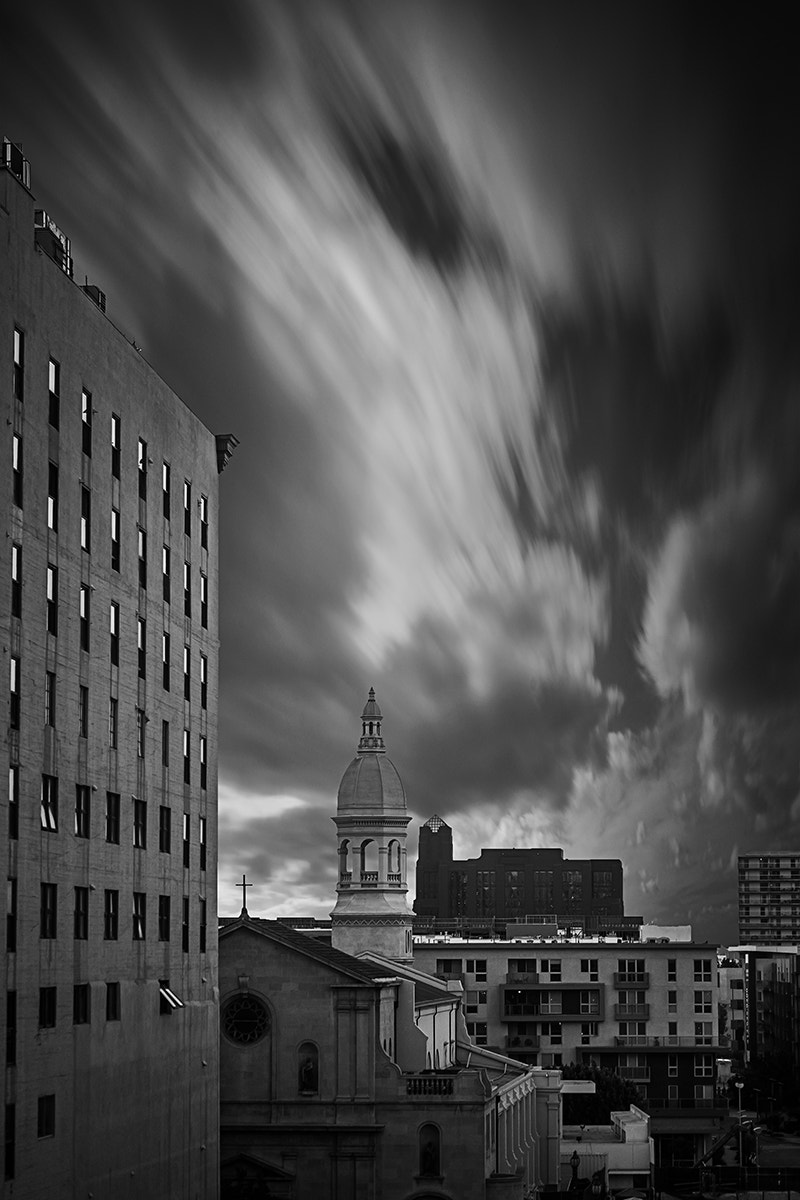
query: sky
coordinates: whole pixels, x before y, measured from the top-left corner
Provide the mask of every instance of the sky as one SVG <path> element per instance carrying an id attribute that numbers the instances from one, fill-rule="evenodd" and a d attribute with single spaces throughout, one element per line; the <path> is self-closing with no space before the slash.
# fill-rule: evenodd
<path id="1" fill-rule="evenodd" d="M 562 846 L 567 857 L 618 857 L 624 862 L 626 911 L 659 923 L 692 923 L 697 939 L 736 942 L 736 854 L 800 846 L 800 343 L 794 325 L 800 257 L 799 84 L 787 12 L 668 4 L 263 0 L 11 4 L 0 40 L 0 132 L 24 146 L 37 199 L 70 238 L 77 272 L 106 291 L 109 315 L 212 431 L 235 433 L 241 443 L 220 481 L 220 913 L 239 912 L 238 880 L 247 873 L 251 914 L 328 914 L 334 902 L 336 789 L 360 736 L 360 713 L 371 685 L 383 710 L 386 747 L 406 786 L 413 863 L 419 825 L 436 812 L 452 826 L 457 857 L 474 857 L 486 846 Z"/>

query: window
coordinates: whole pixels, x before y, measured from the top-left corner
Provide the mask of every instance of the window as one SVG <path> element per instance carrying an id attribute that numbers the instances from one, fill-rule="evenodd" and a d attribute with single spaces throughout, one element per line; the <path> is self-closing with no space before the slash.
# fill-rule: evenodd
<path id="1" fill-rule="evenodd" d="M 55 986 L 39 987 L 39 1028 L 54 1028 L 56 1024 L 57 994 Z"/>
<path id="2" fill-rule="evenodd" d="M 208 499 L 205 495 L 201 495 L 199 503 L 200 517 L 201 541 L 201 548 L 208 551 L 208 524 L 209 520 L 208 511 Z"/>
<path id="3" fill-rule="evenodd" d="M 137 526 L 138 562 L 139 587 L 143 589 L 147 589 L 147 535 L 145 530 Z"/>
<path id="4" fill-rule="evenodd" d="M 169 722 L 166 720 L 162 720 L 162 737 L 161 741 L 162 745 L 162 765 L 165 769 L 169 767 Z"/>
<path id="5" fill-rule="evenodd" d="M 57 831 L 58 827 L 58 778 L 44 773 L 42 776 L 40 813 L 41 817 L 41 828 L 48 831 Z"/>
<path id="6" fill-rule="evenodd" d="M 468 1033 L 476 1045 L 488 1045 L 487 1022 L 467 1022 L 467 1027 Z"/>
<path id="7" fill-rule="evenodd" d="M 119 929 L 119 891 L 115 889 L 106 889 L 104 893 L 104 940 L 117 940 Z"/>
<path id="8" fill-rule="evenodd" d="M 113 696 L 109 698 L 109 748 L 116 750 L 118 747 L 118 730 L 119 726 L 118 719 L 118 702 L 117 698 Z"/>
<path id="9" fill-rule="evenodd" d="M 302 1043 L 298 1049 L 298 1092 L 302 1095 L 313 1095 L 318 1094 L 319 1088 L 318 1054 L 318 1048 L 315 1043 L 306 1041 Z"/>
<path id="10" fill-rule="evenodd" d="M 161 805 L 159 811 L 159 852 L 168 854 L 171 853 L 171 809 L 165 805 Z"/>
<path id="11" fill-rule="evenodd" d="M 12 503 L 19 508 L 23 508 L 23 455 L 22 438 L 16 432 L 12 436 Z"/>
<path id="12" fill-rule="evenodd" d="M 595 990 L 581 990 L 579 996 L 580 1013 L 588 1015 L 599 1014 L 599 992 Z"/>
<path id="13" fill-rule="evenodd" d="M 24 401 L 24 333 L 15 326 L 13 334 L 13 380 L 12 385 L 13 397 L 20 401 Z"/>
<path id="14" fill-rule="evenodd" d="M 79 604 L 80 630 L 79 628 L 81 650 L 88 652 L 90 648 L 90 620 L 91 598 L 91 589 L 89 585 L 83 584 L 80 587 Z"/>
<path id="15" fill-rule="evenodd" d="M 111 432 L 110 436 L 111 446 L 111 466 L 112 476 L 118 480 L 120 479 L 121 434 L 121 420 L 118 415 L 112 413 L 111 418 Z"/>
<path id="16" fill-rule="evenodd" d="M 133 940 L 144 940 L 146 935 L 146 894 L 141 892 L 133 892 L 132 929 L 132 934 Z"/>
<path id="17" fill-rule="evenodd" d="M 9 722 L 12 729 L 20 729 L 20 657 L 12 655 L 10 659 L 10 695 Z"/>
<path id="18" fill-rule="evenodd" d="M 674 1084 L 670 1084 L 668 1087 L 668 1101 L 677 1101 L 679 1098 L 679 1090 L 678 1085 Z"/>
<path id="19" fill-rule="evenodd" d="M 88 983 L 73 985 L 73 1024 L 88 1024 L 90 1021 L 90 986 Z"/>
<path id="20" fill-rule="evenodd" d="M 171 900 L 169 895 L 159 895 L 158 914 L 158 940 L 162 942 L 169 942 L 170 938 L 170 916 Z"/>
<path id="21" fill-rule="evenodd" d="M 184 521 L 184 535 L 191 538 L 191 483 L 185 479 L 183 493 Z"/>
<path id="22" fill-rule="evenodd" d="M 9 767 L 9 776 L 8 791 L 9 799 L 8 822 L 9 839 L 17 839 L 19 830 L 20 765 L 12 762 Z"/>
<path id="23" fill-rule="evenodd" d="M 184 561 L 184 612 L 187 617 L 191 617 L 191 568 L 189 562 Z"/>
<path id="24" fill-rule="evenodd" d="M 88 738 L 89 710 L 89 688 L 83 685 L 79 685 L 79 725 L 78 732 L 80 738 Z"/>
<path id="25" fill-rule="evenodd" d="M 160 1015 L 170 1015 L 173 1010 L 184 1007 L 183 1003 L 170 988 L 168 979 L 159 979 L 159 985 Z"/>
<path id="26" fill-rule="evenodd" d="M 485 1006 L 487 1001 L 487 990 L 474 990 L 466 992 L 466 1009 L 467 1013 L 477 1013 L 479 1006 Z"/>
<path id="27" fill-rule="evenodd" d="M 120 541 L 120 514 L 118 509 L 112 507 L 111 512 L 111 569 L 117 572 L 120 571 L 121 558 Z"/>
<path id="28" fill-rule="evenodd" d="M 693 974 L 694 982 L 712 982 L 712 977 L 711 972 L 712 968 L 710 959 L 695 959 L 693 965 Z"/>
<path id="29" fill-rule="evenodd" d="M 444 978 L 460 978 L 462 973 L 463 963 L 461 959 L 437 959 L 435 973 Z"/>
<path id="30" fill-rule="evenodd" d="M 677 959 L 667 959 L 667 982 L 677 982 Z"/>
<path id="31" fill-rule="evenodd" d="M 694 1100 L 705 1106 L 713 1101 L 714 1093 L 713 1085 L 707 1084 L 694 1084 Z"/>
<path id="32" fill-rule="evenodd" d="M 183 864 L 186 869 L 190 866 L 190 814 L 185 812 L 183 815 Z"/>
<path id="33" fill-rule="evenodd" d="M 200 897 L 199 902 L 199 953 L 206 953 L 207 937 L 206 900 Z"/>
<path id="34" fill-rule="evenodd" d="M 712 994 L 711 990 L 694 990 L 694 1013 L 709 1014 L 712 1012 Z"/>
<path id="35" fill-rule="evenodd" d="M 668 1012 L 674 1013 L 677 1012 L 677 990 L 668 990 L 667 996 L 668 1006 Z"/>
<path id="36" fill-rule="evenodd" d="M 668 1077 L 678 1077 L 678 1055 L 670 1054 L 667 1058 L 667 1071 Z"/>
<path id="37" fill-rule="evenodd" d="M 163 515 L 166 520 L 170 521 L 171 501 L 171 467 L 165 460 L 162 466 L 162 493 Z"/>
<path id="38" fill-rule="evenodd" d="M 182 948 L 183 952 L 189 952 L 190 921 L 190 898 L 184 895 L 182 903 Z"/>
<path id="39" fill-rule="evenodd" d="M 48 468 L 47 522 L 48 528 L 54 532 L 58 532 L 59 482 L 59 466 L 51 461 Z"/>
<path id="40" fill-rule="evenodd" d="M 49 361 L 48 377 L 49 381 L 49 423 L 54 429 L 59 429 L 60 423 L 60 364 L 52 358 Z"/>
<path id="41" fill-rule="evenodd" d="M 133 845 L 137 848 L 146 848 L 147 836 L 147 806 L 145 801 L 134 797 L 133 802 Z"/>
<path id="42" fill-rule="evenodd" d="M 207 860 L 207 818 L 202 815 L 199 819 L 199 839 L 200 869 L 202 871 L 206 870 Z"/>
<path id="43" fill-rule="evenodd" d="M 200 786 L 202 790 L 207 790 L 207 739 L 205 735 L 200 735 L 199 740 L 200 779 Z"/>
<path id="44" fill-rule="evenodd" d="M 106 825 L 105 840 L 111 844 L 119 844 L 120 840 L 120 794 L 115 792 L 106 791 Z"/>
<path id="45" fill-rule="evenodd" d="M 136 713 L 137 745 L 137 754 L 138 758 L 143 759 L 145 755 L 145 715 L 143 709 L 137 708 Z"/>
<path id="46" fill-rule="evenodd" d="M 38 1096 L 37 1137 L 41 1139 L 55 1136 L 55 1094 Z"/>
<path id="47" fill-rule="evenodd" d="M 138 676 L 141 680 L 146 678 L 146 622 L 142 617 L 137 617 L 137 638 L 138 660 Z"/>
<path id="48" fill-rule="evenodd" d="M 88 936 L 89 890 L 86 886 L 75 886 L 74 891 L 74 939 L 79 940 L 86 940 Z"/>
<path id="49" fill-rule="evenodd" d="M 476 982 L 486 982 L 487 976 L 487 960 L 479 959 L 466 959 L 466 973 L 475 975 Z"/>
<path id="50" fill-rule="evenodd" d="M 90 835 L 90 787 L 86 785 L 76 785 L 75 816 L 75 836 L 87 839 Z"/>
<path id="51" fill-rule="evenodd" d="M 207 709 L 208 695 L 208 659 L 206 655 L 200 653 L 200 700 L 202 709 Z"/>
<path id="52" fill-rule="evenodd" d="M 591 1041 L 591 1038 L 598 1036 L 599 1023 L 596 1022 L 581 1023 L 581 1045 L 589 1045 Z"/>
<path id="53" fill-rule="evenodd" d="M 162 545 L 162 589 L 164 602 L 169 604 L 171 601 L 171 579 L 170 575 L 171 569 L 171 553 L 168 545 Z"/>
<path id="54" fill-rule="evenodd" d="M 112 666 L 119 666 L 120 621 L 120 611 L 119 604 L 115 602 L 111 602 L 109 612 L 110 646 L 110 661 Z"/>
<path id="55" fill-rule="evenodd" d="M 588 973 L 590 977 L 590 981 L 598 981 L 599 977 L 598 968 L 598 959 L 580 959 L 580 967 L 581 973 Z"/>
<path id="56" fill-rule="evenodd" d="M 7 880 L 7 904 L 6 927 L 6 948 L 8 952 L 15 952 L 17 940 L 17 879 L 10 876 Z"/>
<path id="57" fill-rule="evenodd" d="M 560 982 L 562 977 L 561 971 L 562 967 L 561 960 L 551 959 L 542 959 L 541 964 L 541 972 L 545 974 L 549 973 L 550 978 L 550 982 Z"/>
<path id="58" fill-rule="evenodd" d="M 48 564 L 46 570 L 46 624 L 48 633 L 57 636 L 58 632 L 58 570 L 54 565 Z"/>
<path id="59" fill-rule="evenodd" d="M 712 1025 L 711 1021 L 694 1022 L 695 1041 L 701 1045 L 711 1045 L 713 1042 Z"/>
<path id="60" fill-rule="evenodd" d="M 208 590 L 207 577 L 202 571 L 200 574 L 200 596 L 201 618 L 201 624 L 203 628 L 208 628 Z"/>
<path id="61" fill-rule="evenodd" d="M 20 618 L 22 614 L 22 548 L 19 543 L 13 542 L 12 546 L 11 569 L 12 590 L 11 595 L 11 615 Z"/>
<path id="62" fill-rule="evenodd" d="M 44 722 L 46 726 L 55 727 L 56 721 L 56 673 L 47 671 L 45 677 L 45 707 Z"/>
<path id="63" fill-rule="evenodd" d="M 84 388 L 82 391 L 81 404 L 82 451 L 86 456 L 91 457 L 92 453 L 92 398 L 91 393 Z"/>
<path id="64" fill-rule="evenodd" d="M 184 729 L 183 734 L 183 769 L 184 783 L 188 785 L 191 779 L 190 758 L 190 734 L 188 729 Z"/>
<path id="65" fill-rule="evenodd" d="M 162 635 L 162 686 L 165 691 L 170 691 L 170 634 L 165 631 Z"/>
<path id="66" fill-rule="evenodd" d="M 702 1077 L 713 1078 L 714 1072 L 714 1056 L 709 1054 L 694 1055 L 694 1073 L 696 1077 Z"/>
<path id="67" fill-rule="evenodd" d="M 139 437 L 137 454 L 138 458 L 138 493 L 140 499 L 146 501 L 147 497 L 147 470 L 148 466 L 147 449 L 147 443 Z"/>
<path id="68" fill-rule="evenodd" d="M 120 984 L 117 982 L 108 982 L 106 985 L 106 1021 L 119 1021 L 121 1012 Z"/>
<path id="69" fill-rule="evenodd" d="M 40 883 L 40 937 L 44 939 L 55 939 L 57 934 L 57 885 L 53 883 Z"/>

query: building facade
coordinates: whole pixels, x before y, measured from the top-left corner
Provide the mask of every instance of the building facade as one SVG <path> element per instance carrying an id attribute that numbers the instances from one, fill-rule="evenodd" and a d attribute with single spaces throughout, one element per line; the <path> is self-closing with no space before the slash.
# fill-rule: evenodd
<path id="1" fill-rule="evenodd" d="M 705 1150 L 727 1112 L 716 1088 L 716 1059 L 721 1049 L 718 1021 L 716 947 L 692 942 L 630 942 L 578 939 L 500 940 L 415 937 L 414 962 L 421 968 L 464 985 L 467 1029 L 475 1041 L 532 1065 L 554 1070 L 566 1064 L 589 1064 L 610 1068 L 635 1084 L 649 1115 L 659 1165 L 690 1165 Z"/>
<path id="2" fill-rule="evenodd" d="M 772 946 L 800 944 L 800 849 L 739 855 L 738 863 L 739 944 Z"/>
<path id="3" fill-rule="evenodd" d="M 619 860 L 565 860 L 561 848 L 482 849 L 478 859 L 454 860 L 452 828 L 435 814 L 420 829 L 417 875 L 417 892 L 414 908 L 417 917 L 432 923 L 448 920 L 512 923 L 522 921 L 560 925 L 579 925 L 593 932 L 592 923 L 624 916 L 622 864 Z"/>
<path id="4" fill-rule="evenodd" d="M 0 690 L 0 720 L 5 736 L 0 819 L 6 850 L 5 995 L 6 1032 L 3 1196 L 57 1198 L 78 1195 L 215 1197 L 218 1174 L 217 870 L 217 476 L 234 439 L 215 439 L 105 315 L 105 298 L 98 288 L 74 283 L 69 241 L 46 213 L 35 209 L 27 164 L 18 148 L 5 141 L 0 172 L 0 386 L 5 414 L 0 484 L 6 531 L 0 598 L 5 687 Z"/>

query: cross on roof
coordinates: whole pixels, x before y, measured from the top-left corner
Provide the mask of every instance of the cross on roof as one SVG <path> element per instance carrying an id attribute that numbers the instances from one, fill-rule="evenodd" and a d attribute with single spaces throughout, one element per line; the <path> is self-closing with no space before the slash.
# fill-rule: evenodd
<path id="1" fill-rule="evenodd" d="M 240 915 L 249 916 L 246 904 L 246 889 L 255 885 L 246 882 L 246 875 L 243 874 L 241 883 L 237 883 L 235 886 L 243 888 L 243 901 L 241 913 Z"/>

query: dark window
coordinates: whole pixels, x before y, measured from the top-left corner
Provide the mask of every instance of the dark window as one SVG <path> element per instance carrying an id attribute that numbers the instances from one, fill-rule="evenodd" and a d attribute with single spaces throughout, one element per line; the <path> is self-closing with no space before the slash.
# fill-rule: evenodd
<path id="1" fill-rule="evenodd" d="M 159 852 L 168 854 L 171 853 L 171 809 L 165 805 L 161 805 L 159 811 Z"/>
<path id="2" fill-rule="evenodd" d="M 55 1136 L 55 1094 L 38 1096 L 37 1135 L 39 1139 Z"/>
<path id="3" fill-rule="evenodd" d="M 90 648 L 90 622 L 91 600 L 91 589 L 90 585 L 82 584 L 80 588 L 79 608 L 80 624 L 80 648 L 84 651 L 88 652 Z"/>
<path id="4" fill-rule="evenodd" d="M 190 731 L 184 728 L 183 743 L 183 767 L 184 783 L 188 785 L 191 780 L 190 751 Z"/>
<path id="5" fill-rule="evenodd" d="M 185 616 L 191 617 L 191 569 L 189 561 L 184 561 L 184 608 Z"/>
<path id="6" fill-rule="evenodd" d="M 18 839 L 19 829 L 19 811 L 20 773 L 19 764 L 14 763 L 9 765 L 9 805 L 8 828 L 9 838 L 13 840 Z"/>
<path id="7" fill-rule="evenodd" d="M 48 469 L 47 523 L 49 529 L 58 532 L 59 502 L 59 469 L 57 464 L 50 462 Z"/>
<path id="8" fill-rule="evenodd" d="M 12 546 L 11 569 L 12 590 L 11 595 L 11 615 L 20 618 L 22 614 L 22 548 L 19 543 L 13 542 Z"/>
<path id="9" fill-rule="evenodd" d="M 421 1125 L 419 1132 L 419 1176 L 433 1178 L 441 1176 L 440 1162 L 441 1158 L 440 1147 L 440 1131 L 438 1126 L 431 1123 Z"/>
<path id="10" fill-rule="evenodd" d="M 183 668 L 184 690 L 184 697 L 186 701 L 190 700 L 191 694 L 191 654 L 189 645 L 184 645 Z"/>
<path id="11" fill-rule="evenodd" d="M 58 781 L 57 777 L 44 774 L 42 776 L 40 813 L 41 817 L 41 828 L 51 832 L 58 831 Z"/>
<path id="12" fill-rule="evenodd" d="M 73 1024 L 88 1024 L 90 1021 L 90 987 L 88 983 L 73 985 Z"/>
<path id="13" fill-rule="evenodd" d="M 159 986 L 160 1008 L 160 1015 L 167 1015 L 171 1014 L 173 1010 L 184 1007 L 183 1003 L 170 987 L 168 979 L 159 979 Z"/>
<path id="14" fill-rule="evenodd" d="M 208 628 L 208 583 L 206 575 L 200 572 L 200 594 L 201 624 L 203 628 Z"/>
<path id="15" fill-rule="evenodd" d="M 20 684 L 21 673 L 20 668 L 20 657 L 12 655 L 10 659 L 10 679 L 9 684 L 10 690 L 9 722 L 12 729 L 20 729 L 21 707 Z"/>
<path id="16" fill-rule="evenodd" d="M 170 691 L 170 634 L 165 631 L 162 635 L 162 686 L 165 691 Z"/>
<path id="17" fill-rule="evenodd" d="M 183 497 L 184 509 L 184 532 L 187 537 L 191 537 L 191 483 L 187 480 L 184 481 L 184 493 Z"/>
<path id="18" fill-rule="evenodd" d="M 90 834 L 90 787 L 86 785 L 76 785 L 75 820 L 75 833 L 76 837 L 88 838 Z"/>
<path id="19" fill-rule="evenodd" d="M 139 586 L 145 590 L 147 586 L 147 538 L 146 531 L 138 526 L 138 564 Z"/>
<path id="20" fill-rule="evenodd" d="M 57 430 L 60 425 L 60 364 L 52 358 L 49 361 L 49 424 Z"/>
<path id="21" fill-rule="evenodd" d="M 55 939 L 57 934 L 57 885 L 52 883 L 40 883 L 40 937 L 44 939 Z"/>
<path id="22" fill-rule="evenodd" d="M 171 567 L 171 553 L 168 545 L 162 545 L 162 581 L 163 599 L 165 603 L 171 603 L 171 579 L 170 575 Z"/>
<path id="23" fill-rule="evenodd" d="M 89 688 L 83 685 L 79 685 L 79 737 L 84 738 L 88 738 L 89 710 Z"/>
<path id="24" fill-rule="evenodd" d="M 190 827 L 191 819 L 189 813 L 183 813 L 183 864 L 186 869 L 190 866 Z"/>
<path id="25" fill-rule="evenodd" d="M 146 679 L 146 621 L 141 618 L 137 618 L 137 638 L 138 660 L 138 675 L 140 679 Z"/>
<path id="26" fill-rule="evenodd" d="M 120 537 L 120 514 L 118 509 L 112 507 L 111 512 L 111 569 L 118 572 L 120 571 L 121 560 Z"/>
<path id="27" fill-rule="evenodd" d="M 80 540 L 81 548 L 87 552 L 91 552 L 91 491 L 85 485 L 81 485 L 81 507 L 80 530 Z"/>
<path id="28" fill-rule="evenodd" d="M 133 892 L 133 899 L 132 922 L 132 934 L 133 940 L 144 940 L 146 936 L 146 894 L 141 892 Z"/>
<path id="29" fill-rule="evenodd" d="M 115 792 L 107 791 L 106 796 L 106 830 L 105 837 L 107 842 L 113 844 L 119 844 L 120 840 L 120 794 Z"/>
<path id="30" fill-rule="evenodd" d="M 20 401 L 24 401 L 24 354 L 25 344 L 24 333 L 15 326 L 13 336 L 13 397 Z"/>
<path id="31" fill-rule="evenodd" d="M 39 988 L 39 1019 L 38 1023 L 40 1028 L 54 1028 L 56 1024 L 57 992 L 55 986 L 48 986 Z"/>
<path id="32" fill-rule="evenodd" d="M 208 660 L 206 655 L 200 654 L 200 700 L 202 709 L 207 709 L 208 695 Z"/>
<path id="33" fill-rule="evenodd" d="M 91 393 L 84 389 L 82 390 L 81 407 L 82 449 L 84 454 L 91 457 L 92 453 L 92 398 Z"/>
<path id="34" fill-rule="evenodd" d="M 169 768 L 169 722 L 166 720 L 162 720 L 162 767 Z"/>
<path id="35" fill-rule="evenodd" d="M 108 982 L 106 985 L 106 1021 L 119 1021 L 121 1013 L 120 985 L 119 982 Z"/>
<path id="36" fill-rule="evenodd" d="M 89 888 L 76 888 L 76 907 L 74 907 L 74 936 L 78 942 L 84 942 L 89 936 Z"/>
<path id="37" fill-rule="evenodd" d="M 301 1095 L 313 1095 L 318 1093 L 319 1089 L 318 1054 L 318 1046 L 312 1042 L 303 1042 L 298 1049 L 298 1090 Z"/>
<path id="38" fill-rule="evenodd" d="M 200 786 L 202 790 L 207 790 L 207 738 L 202 734 L 199 739 L 200 778 Z"/>
<path id="39" fill-rule="evenodd" d="M 118 749 L 118 699 L 113 696 L 109 698 L 109 747 L 113 749 Z"/>
<path id="40" fill-rule="evenodd" d="M 6 1001 L 6 1066 L 12 1066 L 16 1064 L 17 1020 L 17 990 L 8 990 Z"/>
<path id="41" fill-rule="evenodd" d="M 138 493 L 140 499 L 146 501 L 147 497 L 147 470 L 148 466 L 147 449 L 147 444 L 141 437 L 138 442 Z"/>
<path id="42" fill-rule="evenodd" d="M 121 422 L 120 417 L 116 414 L 112 414 L 111 419 L 111 467 L 113 478 L 120 479 L 121 430 Z"/>
<path id="43" fill-rule="evenodd" d="M 200 517 L 201 539 L 201 549 L 208 550 L 208 498 L 201 494 L 200 501 Z"/>
<path id="44" fill-rule="evenodd" d="M 202 816 L 199 819 L 199 838 L 200 870 L 205 870 L 207 863 L 207 819 Z"/>
<path id="45" fill-rule="evenodd" d="M 146 848 L 147 836 L 147 806 L 145 801 L 134 797 L 133 804 L 133 845 L 137 848 Z"/>
<path id="46" fill-rule="evenodd" d="M 171 469 L 169 464 L 165 460 L 162 467 L 162 493 L 163 515 L 166 520 L 170 521 L 171 497 Z"/>
<path id="47" fill-rule="evenodd" d="M 17 879 L 10 876 L 7 880 L 7 907 L 6 930 L 6 948 L 8 952 L 15 952 L 17 940 Z"/>
<path id="48" fill-rule="evenodd" d="M 237 993 L 226 1002 L 221 1013 L 221 1026 L 224 1033 L 231 1041 L 244 1045 L 255 1044 L 271 1032 L 269 1012 L 262 1001 L 250 993 Z"/>
<path id="49" fill-rule="evenodd" d="M 12 503 L 19 508 L 23 508 L 23 455 L 22 438 L 16 432 L 12 436 Z"/>
<path id="50" fill-rule="evenodd" d="M 189 952 L 190 917 L 190 902 L 189 897 L 184 896 L 182 904 L 182 948 L 183 952 Z"/>
<path id="51" fill-rule="evenodd" d="M 56 673 L 47 671 L 45 677 L 45 707 L 44 722 L 46 726 L 55 727 L 56 723 Z"/>
<path id="52" fill-rule="evenodd" d="M 159 895 L 158 922 L 158 940 L 164 942 L 169 942 L 170 938 L 170 917 L 171 901 L 169 895 Z"/>
<path id="53" fill-rule="evenodd" d="M 137 739 L 137 754 L 138 758 L 143 759 L 145 755 L 145 727 L 146 719 L 143 709 L 136 708 L 136 715 Z"/>
<path id="54" fill-rule="evenodd" d="M 119 891 L 115 889 L 106 889 L 104 893 L 104 940 L 117 940 L 119 931 Z"/>
<path id="55" fill-rule="evenodd" d="M 200 953 L 206 953 L 207 936 L 206 900 L 201 898 L 199 901 L 199 949 Z"/>
<path id="56" fill-rule="evenodd" d="M 120 629 L 120 609 L 119 604 L 115 602 L 111 602 L 109 612 L 110 646 L 110 661 L 112 666 L 119 666 Z"/>

